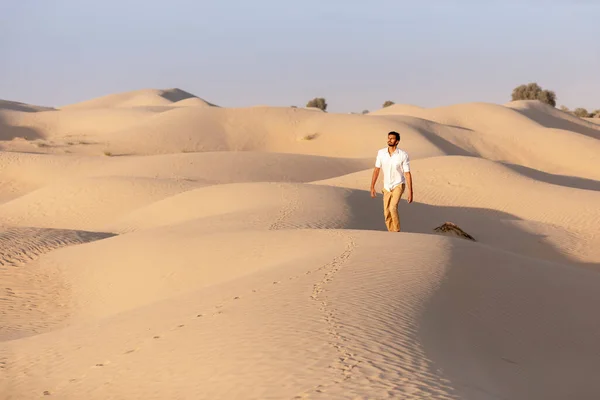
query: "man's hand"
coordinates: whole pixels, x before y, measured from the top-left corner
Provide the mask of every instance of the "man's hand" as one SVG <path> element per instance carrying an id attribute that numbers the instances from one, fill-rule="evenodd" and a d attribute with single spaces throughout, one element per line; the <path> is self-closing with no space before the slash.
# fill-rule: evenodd
<path id="1" fill-rule="evenodd" d="M 408 192 L 407 197 L 407 202 L 412 204 L 413 200 L 413 185 L 412 176 L 411 172 L 405 172 L 405 180 L 406 178 Z"/>
<path id="2" fill-rule="evenodd" d="M 380 169 L 381 168 L 375 167 L 373 171 L 371 183 L 370 187 L 371 189 L 371 197 L 373 198 L 377 197 L 376 196 L 375 186 L 379 175 Z"/>

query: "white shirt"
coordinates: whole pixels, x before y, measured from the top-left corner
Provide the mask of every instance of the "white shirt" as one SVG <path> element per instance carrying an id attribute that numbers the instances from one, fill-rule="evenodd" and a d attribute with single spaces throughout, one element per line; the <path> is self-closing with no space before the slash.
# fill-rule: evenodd
<path id="1" fill-rule="evenodd" d="M 383 188 L 388 191 L 392 191 L 395 187 L 405 183 L 404 173 L 410 171 L 409 158 L 408 154 L 404 151 L 398 148 L 390 155 L 387 147 L 378 151 L 375 164 L 376 167 L 381 169 L 383 173 Z"/>

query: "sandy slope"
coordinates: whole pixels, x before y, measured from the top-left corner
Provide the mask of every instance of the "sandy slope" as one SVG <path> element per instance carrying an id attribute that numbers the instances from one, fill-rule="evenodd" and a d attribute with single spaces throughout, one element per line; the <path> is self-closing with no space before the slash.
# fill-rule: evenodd
<path id="1" fill-rule="evenodd" d="M 10 201 L 0 206 L 0 218 L 7 224 L 23 226 L 49 227 L 56 227 L 72 229 L 95 229 L 106 222 L 106 220 L 126 213 L 146 204 L 173 194 L 195 187 L 194 183 L 181 181 L 155 180 L 140 178 L 118 178 L 93 178 L 69 181 L 47 186 Z"/>
<path id="2" fill-rule="evenodd" d="M 400 128 L 394 121 L 368 119 L 363 116 L 349 115 L 335 115 L 304 109 L 289 108 L 255 107 L 236 109 L 213 107 L 187 106 L 165 107 L 67 108 L 59 112 L 37 113 L 12 112 L 4 117 L 13 131 L 6 131 L 5 138 L 12 141 L 1 143 L 5 150 L 39 153 L 72 153 L 96 155 L 139 155 L 173 153 L 228 151 L 253 151 L 289 153 L 341 157 L 373 157 L 373 147 L 379 146 L 387 131 Z M 401 125 L 406 142 L 416 157 L 446 154 L 410 125 Z M 27 142 L 19 139 L 24 137 L 31 140 Z"/>
<path id="3" fill-rule="evenodd" d="M 528 398 L 593 398 L 600 389 L 593 378 L 600 361 L 594 349 L 600 327 L 590 307 L 600 299 L 598 274 L 514 256 L 460 240 L 403 234 L 401 244 L 387 233 L 291 231 L 207 238 L 198 253 L 201 268 L 187 268 L 184 276 L 179 268 L 169 271 L 180 279 L 156 279 L 153 274 L 133 289 L 114 295 L 102 287 L 113 280 L 121 287 L 128 273 L 138 276 L 135 270 L 123 271 L 118 276 L 80 271 L 71 279 L 81 287 L 90 287 L 84 279 L 93 279 L 95 291 L 87 291 L 83 299 L 87 313 L 112 312 L 114 316 L 43 335 L 6 343 L 6 351 L 20 356 L 7 364 L 7 388 L 25 398 L 37 398 L 44 390 L 62 398 L 105 398 L 109 396 L 164 398 L 191 395 L 197 398 L 339 398 L 362 396 L 378 398 Z M 156 303 L 144 297 L 161 295 L 155 284 L 179 294 Z M 143 300 L 150 304 L 117 314 L 117 310 Z M 238 245 L 233 253 L 221 248 L 232 242 Z M 192 245 L 178 251 L 184 261 Z M 28 367 L 27 377 L 18 378 L 18 370 Z M 185 283 L 185 294 L 173 285 Z M 225 277 L 229 278 L 218 286 L 209 286 Z M 66 249 L 55 256 L 68 257 Z M 200 239 L 186 235 L 187 241 Z M 318 248 L 325 239 L 329 245 Z"/>
<path id="4" fill-rule="evenodd" d="M 0 111 L 4 112 L 5 111 L 10 111 L 31 112 L 48 111 L 55 110 L 54 108 L 34 105 L 19 102 L 4 100 L 0 99 Z"/>
<path id="5" fill-rule="evenodd" d="M 578 180 L 573 181 L 571 186 L 563 186 L 560 179 L 543 181 L 531 178 L 501 164 L 473 157 L 453 156 L 432 158 L 413 161 L 411 168 L 419 178 L 418 203 L 409 205 L 401 202 L 401 222 L 408 231 L 427 233 L 445 221 L 455 222 L 478 240 L 500 248 L 550 260 L 567 260 L 571 262 L 596 263 L 600 260 L 600 239 L 597 234 L 600 223 L 600 184 L 593 190 L 577 188 Z M 314 184 L 359 190 L 364 189 L 365 182 L 370 182 L 371 170 L 316 182 Z M 364 200 L 354 208 L 371 214 L 363 221 L 374 221 L 379 211 L 380 203 L 370 204 Z"/>
<path id="6" fill-rule="evenodd" d="M 25 228 L 3 227 L 0 236 L 0 268 L 3 278 L 2 298 L 0 312 L 3 323 L 0 327 L 0 341 L 39 333 L 56 326 L 51 323 L 66 317 L 62 301 L 66 292 L 61 280 L 44 266 L 37 265 L 33 262 L 41 255 L 62 247 L 103 239 L 113 235 L 104 233 L 46 228 Z"/>
<path id="7" fill-rule="evenodd" d="M 125 126 L 129 126 L 134 125 L 144 118 L 154 115 L 156 112 L 151 109 L 137 108 L 115 109 L 79 109 L 30 113 L 15 111 L 11 112 L 5 111 L 3 115 L 6 123 L 19 126 L 26 126 L 39 131 L 42 136 L 51 138 L 57 136 L 71 137 L 74 136 L 85 136 L 86 134 L 101 133 L 114 129 L 121 129 Z"/>
<path id="8" fill-rule="evenodd" d="M 538 102 L 526 101 L 516 101 L 505 104 L 506 106 L 514 109 L 520 112 L 527 117 L 535 121 L 541 125 L 549 128 L 560 129 L 577 132 L 598 139 L 600 138 L 600 130 L 586 119 L 580 118 L 574 115 Z"/>
<path id="9" fill-rule="evenodd" d="M 61 106 L 61 110 L 88 108 L 86 109 L 123 108 L 163 106 L 169 106 L 184 101 L 194 101 L 189 104 L 202 104 L 207 106 L 213 105 L 186 91 L 176 88 L 169 89 L 150 89 L 134 90 L 126 92 L 106 95 L 74 104 Z"/>
<path id="10" fill-rule="evenodd" d="M 592 118 L 582 118 L 585 120 L 592 123 L 596 124 L 600 124 L 600 119 L 599 117 L 596 117 Z"/>
<path id="11" fill-rule="evenodd" d="M 93 228 L 86 224 L 93 221 L 105 221 L 108 216 L 118 217 L 117 210 L 132 210 L 142 204 L 193 188 L 209 185 L 244 182 L 306 182 L 343 175 L 369 167 L 371 160 L 335 158 L 331 157 L 271 153 L 245 152 L 231 156 L 227 153 L 211 152 L 161 155 L 138 157 L 100 157 L 58 156 L 12 153 L 0 153 L 0 184 L 3 188 L 0 207 L 0 215 L 13 224 L 26 225 L 33 223 L 37 226 L 53 227 L 59 224 L 64 228 Z M 77 210 L 88 206 L 83 215 Z M 118 208 L 109 208 L 109 203 Z"/>
<path id="12" fill-rule="evenodd" d="M 472 103 L 431 109 L 398 104 L 364 115 L 329 114 L 316 110 L 261 106 L 235 109 L 215 106 L 185 91 L 152 89 L 114 94 L 54 109 L 4 101 L 0 107 L 0 205 L 0 267 L 4 275 L 0 299 L 0 399 L 192 398 L 197 399 L 365 398 L 442 399 L 598 399 L 600 388 L 595 375 L 600 366 L 600 324 L 595 307 L 600 299 L 600 167 L 599 126 L 535 102 L 516 102 L 503 105 Z M 402 133 L 401 146 L 409 152 L 415 185 L 415 203 L 400 202 L 402 234 L 385 232 L 381 194 L 374 200 L 367 194 L 375 155 L 391 129 Z M 477 241 L 439 235 L 433 229 L 447 220 L 456 223 Z"/>
<path id="13" fill-rule="evenodd" d="M 449 154 L 482 156 L 487 159 L 511 163 L 551 173 L 578 176 L 600 181 L 600 172 L 596 166 L 600 164 L 600 127 L 591 124 L 549 106 L 537 103 L 533 105 L 529 102 L 519 102 L 509 107 L 485 103 L 468 103 L 430 109 L 407 109 L 390 106 L 373 113 L 373 117 L 402 121 L 406 119 L 407 115 L 449 126 L 462 128 L 461 131 L 453 130 L 438 130 L 431 139 Z"/>

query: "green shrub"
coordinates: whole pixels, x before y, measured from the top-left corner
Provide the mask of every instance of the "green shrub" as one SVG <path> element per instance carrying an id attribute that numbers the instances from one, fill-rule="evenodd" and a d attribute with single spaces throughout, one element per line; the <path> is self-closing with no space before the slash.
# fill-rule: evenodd
<path id="1" fill-rule="evenodd" d="M 575 115 L 581 118 L 585 118 L 593 116 L 584 108 L 580 108 L 582 107 L 574 109 L 574 113 Z"/>
<path id="2" fill-rule="evenodd" d="M 530 83 L 526 85 L 521 85 L 513 89 L 512 96 L 512 101 L 523 100 L 537 100 L 550 105 L 554 107 L 556 106 L 556 95 L 553 91 L 547 90 L 542 89 L 537 83 Z"/>
<path id="3" fill-rule="evenodd" d="M 306 107 L 311 107 L 321 109 L 321 110 L 326 111 L 328 105 L 327 104 L 325 98 L 314 98 L 307 103 Z"/>

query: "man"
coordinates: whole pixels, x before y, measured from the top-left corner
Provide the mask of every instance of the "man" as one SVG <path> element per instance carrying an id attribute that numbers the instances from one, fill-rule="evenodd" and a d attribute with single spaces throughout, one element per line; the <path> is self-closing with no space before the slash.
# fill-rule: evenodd
<path id="1" fill-rule="evenodd" d="M 398 210 L 399 202 L 405 190 L 406 186 L 408 187 L 407 202 L 412 204 L 413 198 L 412 178 L 409 163 L 409 157 L 407 153 L 397 147 L 400 140 L 400 134 L 393 131 L 388 134 L 387 148 L 380 149 L 377 154 L 371 185 L 371 197 L 376 198 L 375 186 L 381 169 L 383 172 L 383 197 L 384 215 L 385 221 L 388 231 L 393 232 L 400 232 L 400 220 Z"/>

